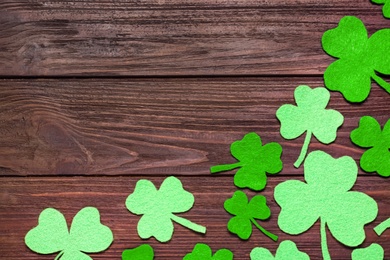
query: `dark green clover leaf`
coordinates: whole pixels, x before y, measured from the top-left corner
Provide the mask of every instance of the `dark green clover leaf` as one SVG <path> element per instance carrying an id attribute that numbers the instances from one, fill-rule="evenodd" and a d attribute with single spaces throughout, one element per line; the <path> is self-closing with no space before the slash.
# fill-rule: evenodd
<path id="1" fill-rule="evenodd" d="M 265 197 L 261 195 L 257 195 L 252 198 L 248 204 L 248 197 L 244 192 L 240 191 L 236 191 L 231 198 L 225 201 L 224 206 L 225 210 L 230 214 L 235 215 L 228 223 L 228 230 L 233 233 L 238 235 L 241 239 L 246 240 L 251 236 L 252 232 L 252 224 L 254 225 L 262 232 L 270 238 L 275 241 L 277 241 L 278 237 L 266 230 L 261 226 L 257 223 L 256 219 L 265 220 L 269 218 L 271 214 L 270 208 L 267 206 Z"/>
<path id="2" fill-rule="evenodd" d="M 379 4 L 384 4 L 383 9 L 383 13 L 384 17 L 389 18 L 390 18 L 390 0 L 370 0 L 374 3 Z"/>
<path id="3" fill-rule="evenodd" d="M 253 132 L 245 135 L 242 140 L 236 141 L 231 144 L 231 153 L 239 162 L 232 164 L 214 166 L 210 168 L 211 173 L 214 173 L 231 170 L 236 168 L 240 168 L 234 176 L 234 184 L 240 188 L 245 188 L 247 187 L 253 190 L 260 191 L 266 186 L 267 178 L 266 173 L 273 174 L 280 172 L 282 169 L 283 165 L 281 160 L 282 148 L 279 144 L 274 142 L 263 145 L 260 136 Z"/>
<path id="4" fill-rule="evenodd" d="M 383 29 L 376 32 L 369 38 L 365 27 L 362 21 L 356 17 L 352 16 L 346 16 L 341 19 L 337 28 L 326 31 L 322 38 L 322 45 L 325 52 L 330 55 L 338 59 L 327 68 L 324 74 L 324 81 L 327 88 L 333 91 L 338 91 L 342 93 L 345 99 L 351 102 L 362 102 L 368 97 L 371 87 L 371 78 L 390 94 L 390 84 L 376 74 L 378 73 L 390 75 L 390 29 Z"/>
<path id="5" fill-rule="evenodd" d="M 288 139 L 294 139 L 300 136 L 306 132 L 306 137 L 299 156 L 294 165 L 297 169 L 302 163 L 304 161 L 312 135 L 314 135 L 320 142 L 328 144 L 336 140 L 337 130 L 343 122 L 344 118 L 341 113 L 335 110 L 327 109 L 326 108 L 330 99 L 330 94 L 327 89 L 320 87 L 312 89 L 304 84 L 296 88 L 294 92 L 294 97 L 298 106 L 287 104 L 283 105 L 277 110 L 276 115 L 281 124 L 280 132 L 283 138 Z"/>
<path id="6" fill-rule="evenodd" d="M 199 233 L 206 233 L 206 228 L 174 214 L 177 213 L 185 212 L 191 209 L 194 203 L 194 196 L 189 192 L 183 189 L 181 181 L 175 177 L 171 176 L 163 181 L 158 191 L 153 183 L 148 180 L 139 180 L 136 185 L 134 192 L 127 197 L 126 204 L 127 209 L 134 214 L 139 215 L 143 215 L 138 223 L 137 228 L 139 236 L 143 239 L 147 239 L 153 236 L 160 242 L 167 242 L 172 238 L 174 227 L 172 221 Z"/>
<path id="7" fill-rule="evenodd" d="M 352 257 L 352 260 L 383 260 L 384 258 L 384 251 L 382 247 L 378 244 L 374 243 L 368 247 L 364 248 L 360 248 L 353 250 L 351 257 Z"/>
<path id="8" fill-rule="evenodd" d="M 281 183 L 276 186 L 274 194 L 275 200 L 281 206 L 281 211 L 278 217 L 278 224 L 281 230 L 289 234 L 294 235 L 300 234 L 308 230 L 316 222 L 320 219 L 320 226 L 322 253 L 324 260 L 329 260 L 330 256 L 327 248 L 326 227 L 328 227 L 333 237 L 343 244 L 353 247 L 357 246 L 363 242 L 365 238 L 364 226 L 374 220 L 378 213 L 378 207 L 376 202 L 370 197 L 362 192 L 354 191 L 350 191 L 356 181 L 358 172 L 358 168 L 354 160 L 350 157 L 346 156 L 336 159 L 322 151 L 314 151 L 307 156 L 304 165 L 304 177 L 306 182 L 295 180 L 289 180 Z"/>
<path id="9" fill-rule="evenodd" d="M 197 244 L 196 244 L 192 252 L 187 254 L 183 259 L 184 260 L 233 260 L 233 254 L 230 250 L 226 249 L 222 249 L 218 250 L 213 256 L 211 249 L 207 244 L 199 243 Z"/>
<path id="10" fill-rule="evenodd" d="M 286 241 L 281 242 L 276 252 L 275 258 L 272 254 L 268 249 L 262 247 L 258 247 L 253 249 L 250 254 L 250 259 L 253 260 L 308 260 L 310 259 L 308 255 L 306 253 L 299 251 L 296 245 L 293 241 L 288 240 L 284 240 Z"/>
<path id="11" fill-rule="evenodd" d="M 101 224 L 99 211 L 93 207 L 85 207 L 77 213 L 73 220 L 69 231 L 66 221 L 62 213 L 53 208 L 48 208 L 42 211 L 39 217 L 38 225 L 27 233 L 25 237 L 25 243 L 31 250 L 41 254 L 51 254 L 60 252 L 55 259 L 68 260 L 89 260 L 93 259 L 84 253 L 96 253 L 106 250 L 111 244 L 113 240 L 113 235 L 110 229 L 106 226 Z"/>
<path id="12" fill-rule="evenodd" d="M 122 260 L 153 260 L 154 258 L 154 251 L 152 247 L 148 244 L 144 244 L 132 249 L 127 249 L 123 251 L 122 256 Z"/>
<path id="13" fill-rule="evenodd" d="M 376 172 L 380 175 L 384 177 L 389 177 L 390 175 L 390 118 L 381 131 L 381 125 L 373 117 L 365 116 L 360 119 L 359 127 L 352 131 L 350 137 L 353 143 L 361 147 L 366 148 L 370 148 L 365 152 L 364 152 L 360 160 L 360 165 L 363 170 L 367 172 Z"/>

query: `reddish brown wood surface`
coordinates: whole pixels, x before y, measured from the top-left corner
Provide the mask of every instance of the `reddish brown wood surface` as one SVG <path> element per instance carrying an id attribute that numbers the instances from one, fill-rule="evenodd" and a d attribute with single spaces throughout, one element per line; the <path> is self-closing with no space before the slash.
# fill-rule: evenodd
<path id="1" fill-rule="evenodd" d="M 277 228 L 277 216 L 280 210 L 273 198 L 273 189 L 278 183 L 290 179 L 303 179 L 303 170 L 292 167 L 299 154 L 304 138 L 285 140 L 279 135 L 280 125 L 275 115 L 276 110 L 285 103 L 294 103 L 294 89 L 301 84 L 317 87 L 323 85 L 322 72 L 334 59 L 326 55 L 321 48 L 321 36 L 327 30 L 334 27 L 344 15 L 356 15 L 364 21 L 370 34 L 381 28 L 389 27 L 390 21 L 383 18 L 380 6 L 371 4 L 369 0 L 285 0 L 281 1 L 249 0 L 94 1 L 90 0 L 55 1 L 39 0 L 7 0 L 0 3 L 0 259 L 53 259 L 54 255 L 44 256 L 33 253 L 24 244 L 24 235 L 36 224 L 40 212 L 46 207 L 54 207 L 63 212 L 69 224 L 74 215 L 84 206 L 95 206 L 100 210 L 103 223 L 113 230 L 115 241 L 105 253 L 91 255 L 95 259 L 120 259 L 122 250 L 150 242 L 155 249 L 156 259 L 181 259 L 198 242 L 208 243 L 214 251 L 225 246 L 234 252 L 236 260 L 247 259 L 252 248 L 258 246 L 267 247 L 274 253 L 278 245 L 256 230 L 248 241 L 242 241 L 227 231 L 226 225 L 231 216 L 223 209 L 223 203 L 236 189 L 233 184 L 234 171 L 211 175 L 209 169 L 212 165 L 234 162 L 229 150 L 230 143 L 253 131 L 260 135 L 264 143 L 276 141 L 283 146 L 283 172 L 269 178 L 269 185 L 260 193 L 267 197 L 273 215 L 263 226 L 280 236 L 280 240 L 291 239 L 314 259 L 321 259 L 319 224 L 314 225 L 307 233 L 294 237 L 284 234 Z M 209 229 L 204 237 L 177 225 L 171 243 L 161 244 L 152 239 L 143 242 L 135 232 L 139 217 L 129 213 L 123 204 L 139 179 L 147 178 L 159 185 L 165 177 L 172 175 L 179 176 L 187 190 L 195 194 L 195 207 L 183 215 Z M 325 146 L 313 138 L 309 150 L 323 150 L 335 157 L 350 156 L 358 162 L 364 150 L 352 144 L 348 136 L 364 115 L 373 116 L 383 125 L 390 117 L 390 96 L 373 82 L 370 97 L 363 104 L 350 104 L 338 93 L 332 92 L 329 107 L 344 114 L 345 120 L 334 143 Z M 385 259 L 390 259 L 390 229 L 379 238 L 373 231 L 373 227 L 390 216 L 390 180 L 359 170 L 359 178 L 353 189 L 367 193 L 379 203 L 379 217 L 365 228 L 367 237 L 363 247 L 377 241 L 385 250 Z M 340 244 L 328 233 L 329 248 L 332 259 L 350 259 L 351 249 Z M 252 196 L 256 193 L 245 191 Z"/>
<path id="2" fill-rule="evenodd" d="M 291 141 L 284 140 L 279 133 L 280 124 L 275 115 L 277 108 L 286 103 L 295 103 L 293 95 L 295 87 L 302 83 L 314 87 L 322 85 L 322 78 L 241 78 L 187 79 L 106 79 L 18 80 L 0 80 L 0 94 L 3 113 L 0 114 L 0 132 L 3 136 L 0 140 L 0 165 L 3 169 L 3 175 L 129 175 L 136 173 L 149 175 L 165 173 L 179 175 L 209 175 L 209 167 L 216 164 L 234 162 L 229 151 L 230 143 L 243 137 L 245 133 L 252 131 L 257 132 L 263 139 L 264 143 L 276 141 L 284 146 L 283 158 L 286 173 L 301 173 L 292 166 L 299 154 L 304 137 Z M 364 150 L 353 145 L 349 138 L 350 132 L 358 126 L 359 118 L 365 115 L 375 116 L 383 126 L 390 114 L 390 96 L 374 83 L 371 94 L 366 103 L 351 106 L 339 93 L 333 93 L 328 107 L 340 111 L 345 117 L 345 123 L 340 129 L 336 142 L 328 146 L 320 144 L 314 138 L 310 150 L 323 149 L 335 156 L 349 155 L 358 160 Z"/>
<path id="3" fill-rule="evenodd" d="M 368 0 L 348 1 L 330 0 L 296 0 L 273 1 L 240 0 L 230 1 L 225 0 L 181 1 L 103 1 L 40 1 L 14 0 L 0 2 L 0 75 L 39 75 L 144 75 L 267 75 L 271 74 L 282 75 L 292 74 L 297 75 L 320 75 L 332 60 L 321 49 L 321 35 L 327 30 L 336 26 L 339 20 L 345 15 L 355 15 L 362 19 L 371 33 L 390 24 L 383 18 L 380 6 L 375 6 Z"/>

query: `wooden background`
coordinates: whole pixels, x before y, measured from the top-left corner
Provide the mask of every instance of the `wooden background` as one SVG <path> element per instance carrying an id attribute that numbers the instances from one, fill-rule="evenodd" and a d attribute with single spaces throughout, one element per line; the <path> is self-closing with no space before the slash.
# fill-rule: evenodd
<path id="1" fill-rule="evenodd" d="M 274 186 L 290 178 L 303 180 L 303 168 L 295 169 L 292 165 L 298 156 L 304 137 L 289 142 L 281 138 L 275 112 L 284 103 L 294 103 L 293 92 L 296 86 L 304 84 L 314 87 L 323 85 L 322 73 L 333 60 L 322 51 L 320 42 L 323 32 L 336 26 L 344 15 L 355 15 L 362 19 L 370 33 L 390 25 L 390 21 L 383 18 L 380 7 L 365 0 L 148 0 L 117 1 L 71 0 L 66 1 L 26 0 L 5 0 L 0 3 L 0 259 L 53 259 L 54 255 L 44 256 L 33 253 L 24 244 L 24 235 L 37 224 L 38 215 L 45 207 L 54 207 L 63 212 L 68 222 L 84 206 L 95 206 L 100 210 L 102 222 L 112 229 L 115 239 L 111 247 L 105 252 L 91 255 L 95 259 L 119 259 L 123 250 L 149 242 L 155 249 L 156 259 L 181 259 L 198 242 L 208 243 L 214 251 L 225 246 L 233 251 L 236 259 L 249 259 L 250 250 L 257 246 L 267 247 L 274 253 L 278 245 L 256 230 L 248 241 L 242 241 L 227 231 L 226 225 L 231 216 L 223 210 L 223 203 L 236 189 L 233 184 L 234 171 L 211 176 L 209 166 L 235 161 L 229 153 L 229 144 L 252 130 L 260 134 L 264 143 L 278 141 L 283 147 L 284 170 L 279 174 L 269 178 L 268 186 L 260 193 L 267 196 L 273 215 L 263 226 L 280 236 L 280 241 L 291 239 L 314 259 L 321 259 L 319 227 L 318 223 L 307 233 L 294 237 L 282 233 L 277 226 L 277 217 L 280 210 L 273 198 Z M 153 238 L 143 242 L 136 233 L 138 217 L 127 211 L 123 202 L 134 189 L 137 179 L 146 178 L 159 185 L 166 176 L 179 176 L 185 188 L 195 194 L 195 207 L 183 216 L 207 227 L 207 234 L 203 237 L 176 224 L 173 240 L 162 245 Z M 360 116 L 372 115 L 383 125 L 390 116 L 390 96 L 373 82 L 370 97 L 362 104 L 348 104 L 339 93 L 332 93 L 329 107 L 340 111 L 345 117 L 345 124 L 340 128 L 336 142 L 327 146 L 312 140 L 309 150 L 321 149 L 336 157 L 350 155 L 358 162 L 363 150 L 350 143 L 349 132 L 357 127 Z M 379 242 L 385 250 L 385 258 L 390 260 L 390 230 L 378 238 L 371 228 L 390 216 L 390 180 L 360 171 L 355 190 L 365 192 L 376 200 L 379 206 L 379 217 L 366 227 L 367 239 L 363 245 Z M 350 259 L 351 249 L 341 245 L 327 233 L 332 259 Z"/>

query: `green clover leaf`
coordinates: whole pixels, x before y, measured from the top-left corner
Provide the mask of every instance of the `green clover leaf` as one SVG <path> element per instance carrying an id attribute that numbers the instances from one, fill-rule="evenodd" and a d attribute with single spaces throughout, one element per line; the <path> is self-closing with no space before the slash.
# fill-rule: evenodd
<path id="1" fill-rule="evenodd" d="M 214 166 L 210 168 L 211 173 L 214 173 L 231 170 L 236 168 L 240 168 L 234 176 L 234 184 L 240 188 L 245 188 L 247 187 L 253 190 L 259 191 L 265 188 L 267 181 L 266 173 L 275 174 L 281 171 L 283 166 L 281 159 L 282 147 L 277 143 L 269 143 L 262 146 L 262 142 L 260 136 L 253 132 L 246 134 L 242 140 L 236 141 L 231 144 L 231 153 L 239 162 L 232 164 Z"/>
<path id="2" fill-rule="evenodd" d="M 253 249 L 250 254 L 250 259 L 253 260 L 292 260 L 290 259 L 299 260 L 309 260 L 310 258 L 306 253 L 299 251 L 296 245 L 293 241 L 288 240 L 284 240 L 286 241 L 281 242 L 276 252 L 275 258 L 272 254 L 268 249 L 262 247 L 258 247 Z"/>
<path id="3" fill-rule="evenodd" d="M 192 252 L 187 254 L 186 255 L 183 259 L 184 260 L 200 260 L 198 259 L 205 260 L 233 260 L 233 254 L 230 250 L 226 249 L 222 249 L 218 250 L 213 256 L 211 249 L 207 244 L 199 243 L 197 244 L 196 244 Z"/>
<path id="4" fill-rule="evenodd" d="M 298 106 L 287 104 L 283 105 L 277 110 L 276 115 L 281 124 L 280 132 L 283 138 L 288 139 L 293 139 L 297 138 L 306 132 L 305 140 L 299 156 L 294 165 L 297 169 L 302 164 L 307 152 L 311 137 L 313 134 L 321 143 L 328 144 L 336 140 L 337 133 L 337 129 L 342 125 L 344 118 L 341 113 L 335 110 L 326 109 L 330 99 L 330 95 L 329 91 L 321 87 L 312 89 L 304 84 L 296 88 L 294 92 L 294 97 Z"/>
<path id="5" fill-rule="evenodd" d="M 364 225 L 372 221 L 376 218 L 378 211 L 377 203 L 370 197 L 362 192 L 350 191 L 357 179 L 358 169 L 354 160 L 350 157 L 346 156 L 336 159 L 322 151 L 314 151 L 307 156 L 304 165 L 304 177 L 306 182 L 295 180 L 288 180 L 276 186 L 274 194 L 276 202 L 280 205 L 281 209 L 278 219 L 278 224 L 282 231 L 292 235 L 300 234 L 306 231 L 318 220 L 320 220 L 320 226 L 322 253 L 325 260 L 330 259 L 326 239 L 326 225 L 335 239 L 348 246 L 357 246 L 363 242 L 365 237 Z"/>
<path id="6" fill-rule="evenodd" d="M 382 247 L 378 244 L 374 243 L 368 247 L 364 248 L 360 248 L 353 250 L 352 255 L 351 253 L 352 260 L 368 260 L 366 259 L 375 260 L 383 260 L 384 258 L 384 251 Z"/>
<path id="7" fill-rule="evenodd" d="M 387 18 L 390 18 L 390 0 L 371 0 L 373 3 L 378 4 L 384 4 L 383 8 L 382 12 L 383 10 L 383 16 Z"/>
<path id="8" fill-rule="evenodd" d="M 70 231 L 68 231 L 68 227 L 65 219 L 62 213 L 53 208 L 48 208 L 42 211 L 39 217 L 38 226 L 30 230 L 25 237 L 25 244 L 33 251 L 42 254 L 51 254 L 60 252 L 55 259 L 69 260 L 74 259 L 87 260 L 92 258 L 83 253 L 93 253 L 100 252 L 108 248 L 111 244 L 113 240 L 113 235 L 110 229 L 100 223 L 100 218 L 99 211 L 93 207 L 85 207 L 77 213 L 72 222 Z"/>
<path id="9" fill-rule="evenodd" d="M 382 131 L 379 123 L 373 117 L 367 116 L 363 116 L 360 120 L 358 128 L 354 129 L 351 133 L 350 137 L 353 143 L 361 147 L 366 148 L 371 148 L 364 152 L 360 160 L 360 165 L 363 170 L 367 172 L 376 172 L 380 175 L 384 177 L 389 177 L 390 175 L 390 118 L 386 123 Z"/>
<path id="10" fill-rule="evenodd" d="M 153 236 L 160 242 L 168 242 L 172 237 L 174 229 L 172 221 L 174 221 L 183 226 L 200 233 L 206 233 L 206 228 L 196 224 L 184 218 L 178 216 L 172 213 L 179 213 L 189 211 L 194 203 L 194 196 L 183 188 L 181 181 L 175 177 L 172 176 L 165 179 L 161 185 L 159 190 L 157 190 L 153 183 L 148 180 L 139 180 L 136 185 L 134 192 L 127 197 L 126 204 L 127 209 L 134 214 L 139 215 L 143 215 L 138 223 L 137 229 L 139 236 L 143 239 L 147 239 Z"/>
<path id="11" fill-rule="evenodd" d="M 127 249 L 123 251 L 122 256 L 122 260 L 153 260 L 154 258 L 154 251 L 152 247 L 148 244 L 144 244 L 132 249 Z"/>
<path id="12" fill-rule="evenodd" d="M 238 235 L 241 239 L 248 240 L 252 233 L 252 223 L 262 232 L 270 238 L 275 241 L 277 241 L 278 237 L 266 230 L 261 226 L 257 222 L 255 219 L 264 220 L 268 219 L 271 214 L 270 208 L 267 206 L 265 197 L 261 195 L 257 195 L 252 198 L 248 204 L 248 197 L 244 192 L 240 191 L 236 191 L 231 198 L 226 200 L 224 204 L 224 207 L 227 212 L 235 216 L 228 221 L 228 230 L 233 233 Z"/>
<path id="13" fill-rule="evenodd" d="M 323 34 L 322 41 L 323 48 L 326 53 L 338 59 L 327 68 L 324 74 L 324 81 L 327 88 L 333 91 L 338 91 L 342 93 L 345 99 L 351 102 L 362 102 L 368 97 L 371 87 L 371 78 L 390 94 L 390 84 L 376 74 L 377 72 L 390 75 L 390 55 L 387 54 L 390 52 L 390 29 L 383 29 L 376 32 L 369 38 L 365 27 L 362 21 L 356 17 L 352 16 L 346 16 L 341 19 L 337 28 L 329 30 Z"/>

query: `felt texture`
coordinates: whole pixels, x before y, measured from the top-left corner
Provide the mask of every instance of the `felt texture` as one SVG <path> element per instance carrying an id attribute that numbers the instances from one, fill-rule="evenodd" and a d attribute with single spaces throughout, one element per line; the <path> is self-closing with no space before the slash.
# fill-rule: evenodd
<path id="1" fill-rule="evenodd" d="M 258 247 L 253 249 L 250 254 L 250 259 L 253 260 L 292 260 L 290 259 L 297 260 L 309 260 L 310 258 L 306 253 L 299 251 L 296 245 L 293 241 L 288 240 L 284 240 L 286 241 L 281 242 L 276 252 L 275 257 L 272 254 L 268 249 L 262 247 Z"/>
<path id="2" fill-rule="evenodd" d="M 281 171 L 283 167 L 282 160 L 281 162 L 282 147 L 277 143 L 273 142 L 263 145 L 260 136 L 253 132 L 252 132 L 245 135 L 242 140 L 235 141 L 231 145 L 231 153 L 239 162 L 232 164 L 214 166 L 210 168 L 211 173 L 216 173 L 218 172 L 232 170 L 236 168 L 239 168 L 234 177 L 234 184 L 240 188 L 249 188 L 256 191 L 259 191 L 265 188 L 267 181 L 267 177 L 266 173 L 271 174 L 275 174 Z"/>
<path id="3" fill-rule="evenodd" d="M 158 191 L 153 183 L 148 180 L 139 180 L 136 185 L 134 192 L 127 197 L 126 204 L 127 209 L 134 214 L 139 215 L 143 215 L 139 221 L 137 227 L 138 234 L 143 239 L 147 239 L 154 236 L 159 242 L 167 242 L 172 238 L 174 227 L 172 221 L 199 233 L 206 233 L 206 228 L 174 214 L 188 211 L 193 207 L 194 201 L 194 196 L 189 192 L 183 189 L 181 181 L 175 177 L 171 176 L 163 181 Z"/>
<path id="4" fill-rule="evenodd" d="M 113 235 L 110 229 L 106 226 L 101 224 L 99 211 L 93 207 L 85 207 L 77 213 L 73 220 L 69 232 L 65 218 L 62 213 L 53 208 L 48 208 L 42 211 L 39 217 L 37 226 L 29 231 L 25 237 L 25 244 L 33 251 L 42 254 L 50 254 L 60 252 L 55 259 L 70 260 L 78 259 L 82 260 L 93 259 L 84 253 L 96 253 L 106 250 L 111 244 L 113 240 Z"/>
<path id="5" fill-rule="evenodd" d="M 289 180 L 281 183 L 276 186 L 274 194 L 275 200 L 281 206 L 281 211 L 278 217 L 278 224 L 281 230 L 289 234 L 294 235 L 300 234 L 306 231 L 316 222 L 320 219 L 320 226 L 322 253 L 325 260 L 330 259 L 326 239 L 326 228 L 327 226 L 334 238 L 343 244 L 352 247 L 360 245 L 365 240 L 365 235 L 364 226 L 374 220 L 378 213 L 378 207 L 376 201 L 364 193 L 356 191 L 350 191 L 357 180 L 358 168 L 354 160 L 350 157 L 346 156 L 336 159 L 322 151 L 314 151 L 309 154 L 304 164 L 304 178 L 306 182 L 295 180 Z"/>
<path id="6" fill-rule="evenodd" d="M 364 171 L 369 172 L 376 172 L 380 175 L 384 177 L 389 177 L 390 175 L 390 118 L 386 123 L 382 131 L 380 125 L 375 118 L 369 116 L 365 116 L 360 119 L 358 128 L 354 129 L 351 133 L 350 137 L 352 142 L 357 145 L 364 148 L 370 148 L 364 152 L 360 160 L 360 166 Z"/>
<path id="7" fill-rule="evenodd" d="M 298 158 L 294 165 L 297 169 L 302 164 L 307 152 L 311 137 L 313 134 L 321 143 L 328 144 L 336 140 L 337 130 L 342 124 L 345 118 L 337 110 L 326 109 L 330 99 L 330 92 L 324 88 L 320 87 L 312 89 L 308 86 L 302 85 L 296 88 L 294 92 L 294 96 L 297 106 L 289 104 L 282 105 L 276 112 L 276 116 L 281 124 L 280 133 L 283 138 L 288 139 L 294 139 L 300 136 L 306 132 L 305 140 Z"/>
<path id="8" fill-rule="evenodd" d="M 378 236 L 382 235 L 382 234 L 386 229 L 390 228 L 390 218 L 387 219 L 375 227 L 374 230 Z"/>
<path id="9" fill-rule="evenodd" d="M 372 0 L 373 3 L 380 4 L 384 4 L 382 11 L 383 11 L 383 16 L 386 18 L 390 18 L 390 0 Z"/>
<path id="10" fill-rule="evenodd" d="M 153 260 L 154 258 L 154 251 L 152 247 L 148 244 L 144 244 L 132 249 L 127 249 L 123 251 L 122 256 L 122 260 Z"/>
<path id="11" fill-rule="evenodd" d="M 326 87 L 333 91 L 338 91 L 342 93 L 345 99 L 351 102 L 362 102 L 367 98 L 370 92 L 372 79 L 387 92 L 390 93 L 390 84 L 380 77 L 377 73 L 390 75 L 390 29 L 383 29 L 376 32 L 369 38 L 365 26 L 361 20 L 353 16 L 345 16 L 340 21 L 337 28 L 326 31 L 323 35 L 322 40 L 322 47 L 326 53 L 338 59 L 329 66 L 324 73 L 324 82 Z"/>
<path id="12" fill-rule="evenodd" d="M 206 244 L 201 243 L 197 243 L 199 244 L 196 244 L 192 252 L 185 255 L 186 256 L 182 259 L 185 260 L 233 260 L 233 254 L 230 250 L 226 249 L 222 249 L 218 250 L 213 256 L 211 248 Z"/>
<path id="13" fill-rule="evenodd" d="M 227 226 L 229 231 L 234 234 L 237 234 L 240 239 L 247 240 L 251 236 L 252 232 L 252 224 L 256 226 L 260 231 L 273 240 L 277 241 L 278 237 L 261 227 L 255 219 L 264 220 L 269 218 L 271 214 L 270 208 L 267 206 L 265 197 L 261 195 L 255 195 L 248 203 L 248 198 L 246 194 L 238 189 L 231 198 L 226 200 L 224 204 L 225 211 L 235 216 L 230 219 Z"/>
<path id="14" fill-rule="evenodd" d="M 382 247 L 378 244 L 374 243 L 368 247 L 364 248 L 360 248 L 353 250 L 352 254 L 351 255 L 352 260 L 383 260 L 384 258 L 384 251 Z"/>

